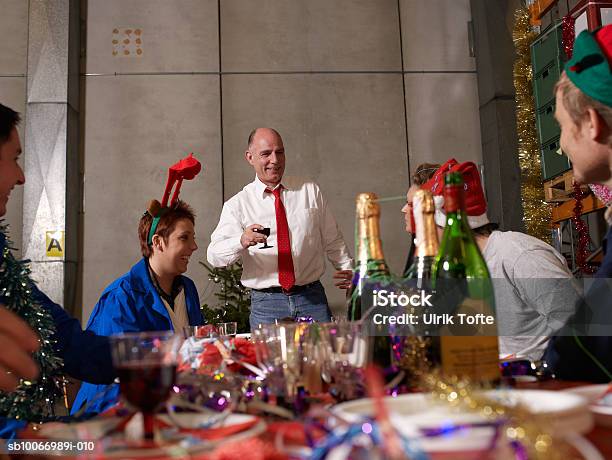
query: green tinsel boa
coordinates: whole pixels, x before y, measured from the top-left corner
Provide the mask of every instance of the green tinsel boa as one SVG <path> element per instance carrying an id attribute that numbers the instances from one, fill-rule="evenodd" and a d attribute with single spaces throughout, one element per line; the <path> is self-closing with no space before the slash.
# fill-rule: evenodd
<path id="1" fill-rule="evenodd" d="M 57 356 L 54 347 L 56 342 L 54 338 L 55 326 L 52 316 L 42 305 L 34 300 L 32 290 L 34 282 L 30 277 L 29 261 L 17 261 L 12 252 L 12 244 L 6 235 L 8 227 L 0 220 L 0 248 L 2 248 L 0 256 L 0 303 L 23 319 L 40 337 L 40 349 L 33 356 L 39 367 L 40 373 L 37 381 L 29 381 L 21 380 L 19 385 L 15 391 L 10 393 L 0 391 L 0 415 L 6 417 L 33 422 L 41 422 L 54 417 L 54 408 L 56 400 L 62 396 L 63 371 L 63 360 Z M 1 244 L 3 239 L 6 239 L 4 248 Z"/>

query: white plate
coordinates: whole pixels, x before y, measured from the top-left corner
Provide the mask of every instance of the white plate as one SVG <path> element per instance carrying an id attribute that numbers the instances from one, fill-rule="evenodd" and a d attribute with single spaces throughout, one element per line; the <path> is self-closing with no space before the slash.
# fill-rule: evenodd
<path id="1" fill-rule="evenodd" d="M 395 427 L 404 435 L 411 439 L 418 439 L 422 449 L 428 452 L 438 452 L 483 450 L 487 448 L 494 434 L 494 428 L 489 427 L 472 428 L 436 437 L 424 437 L 420 431 L 425 428 L 433 428 L 451 425 L 462 425 L 486 422 L 485 418 L 477 414 L 457 411 L 445 404 L 438 404 L 427 394 L 416 393 L 384 398 L 385 402 L 390 411 L 390 417 Z M 533 390 L 496 390 L 485 392 L 486 396 L 494 398 L 510 405 L 521 404 L 533 413 L 535 417 L 541 417 L 544 423 L 549 423 L 553 431 L 560 437 L 570 434 L 584 433 L 591 430 L 593 422 L 586 400 L 579 396 L 560 392 Z M 371 399 L 361 399 L 336 405 L 333 410 L 344 419 L 355 422 L 364 416 L 371 416 L 373 409 Z"/>
<path id="2" fill-rule="evenodd" d="M 602 426 L 612 427 L 612 405 L 598 403 L 598 399 L 602 396 L 609 386 L 608 384 L 602 384 L 600 385 L 588 385 L 565 390 L 566 392 L 581 396 L 588 400 L 590 409 L 594 416 L 595 423 Z"/>
<path id="3" fill-rule="evenodd" d="M 265 422 L 252 415 L 240 414 L 230 414 L 225 420 L 217 424 L 214 428 L 226 427 L 251 422 L 255 423 L 247 429 L 215 440 L 204 440 L 186 433 L 179 432 L 173 428 L 161 429 L 164 447 L 136 448 L 127 444 L 123 434 L 100 440 L 120 422 L 121 418 L 115 417 L 101 418 L 79 423 L 51 423 L 43 425 L 37 433 L 40 437 L 49 440 L 69 440 L 73 441 L 94 440 L 96 445 L 95 456 L 100 459 L 123 459 L 149 457 L 172 457 L 178 455 L 187 456 L 215 448 L 219 444 L 251 437 L 262 433 L 266 428 Z M 192 426 L 196 427 L 206 423 L 207 414 L 184 413 L 176 413 L 175 417 L 179 418 L 184 426 Z M 137 414 L 128 425 L 126 432 L 130 431 L 130 425 L 138 425 L 143 421 Z M 169 418 L 165 415 L 157 416 L 166 423 L 170 423 Z M 75 457 L 80 454 L 74 453 Z"/>

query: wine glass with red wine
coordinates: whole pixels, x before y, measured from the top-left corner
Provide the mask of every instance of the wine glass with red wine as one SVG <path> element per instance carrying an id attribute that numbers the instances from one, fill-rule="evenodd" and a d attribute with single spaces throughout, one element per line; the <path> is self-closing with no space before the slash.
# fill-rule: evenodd
<path id="1" fill-rule="evenodd" d="M 256 232 L 256 233 L 260 233 L 268 237 L 270 236 L 271 230 L 270 223 L 264 223 L 265 227 L 261 229 L 256 228 L 252 230 Z M 274 246 L 268 245 L 267 239 L 259 249 L 273 248 L 272 247 Z"/>
<path id="2" fill-rule="evenodd" d="M 172 331 L 129 333 L 110 336 L 113 362 L 119 378 L 121 395 L 128 404 L 138 409 L 143 414 L 144 430 L 144 436 L 146 440 L 154 440 L 154 414 L 169 397 L 176 380 L 177 354 L 183 339 L 180 334 L 176 334 Z"/>

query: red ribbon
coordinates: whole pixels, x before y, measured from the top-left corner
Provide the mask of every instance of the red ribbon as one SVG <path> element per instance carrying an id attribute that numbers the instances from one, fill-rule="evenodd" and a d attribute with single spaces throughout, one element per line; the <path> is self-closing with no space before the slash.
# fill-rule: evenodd
<path id="1" fill-rule="evenodd" d="M 568 60 L 572 57 L 575 38 L 575 18 L 569 14 L 562 18 L 562 45 L 566 56 Z"/>
<path id="2" fill-rule="evenodd" d="M 582 272 L 586 274 L 591 274 L 596 271 L 596 267 L 586 262 L 590 252 L 588 248 L 590 240 L 588 227 L 581 217 L 583 208 L 582 201 L 586 195 L 583 191 L 579 183 L 574 181 L 573 185 L 574 189 L 574 198 L 576 203 L 573 210 L 573 215 L 571 219 L 576 229 L 578 235 L 578 239 L 576 257 L 576 263 Z"/>

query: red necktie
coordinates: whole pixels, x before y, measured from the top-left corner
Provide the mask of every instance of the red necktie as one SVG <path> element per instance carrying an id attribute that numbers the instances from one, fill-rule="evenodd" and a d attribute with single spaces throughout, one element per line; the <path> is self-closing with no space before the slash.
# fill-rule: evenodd
<path id="1" fill-rule="evenodd" d="M 278 259 L 278 264 L 279 282 L 282 288 L 287 291 L 291 289 L 295 283 L 295 278 L 294 269 L 291 252 L 291 248 L 288 224 L 284 205 L 280 196 L 282 185 L 272 191 L 268 189 L 266 191 L 273 194 L 275 198 L 275 207 L 277 231 Z"/>

